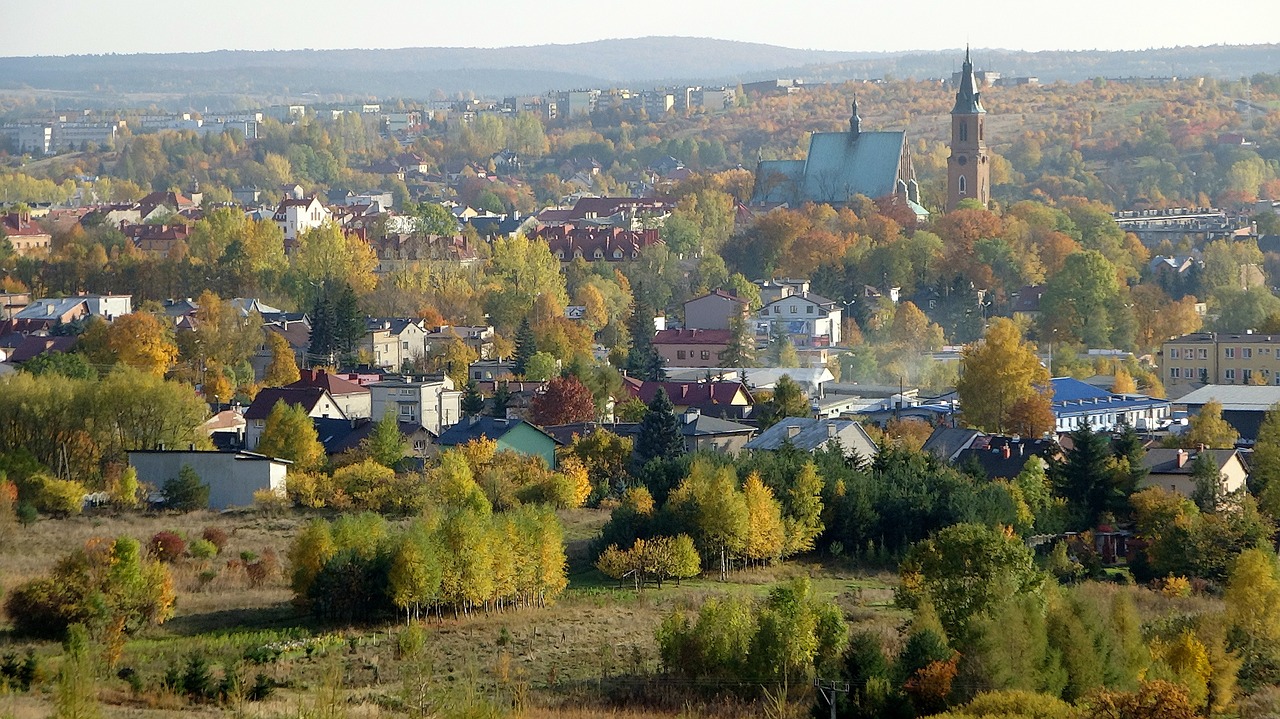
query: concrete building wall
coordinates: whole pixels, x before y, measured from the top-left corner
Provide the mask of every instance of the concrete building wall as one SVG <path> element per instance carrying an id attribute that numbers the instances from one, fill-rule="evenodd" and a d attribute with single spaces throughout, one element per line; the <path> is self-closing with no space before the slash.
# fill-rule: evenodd
<path id="1" fill-rule="evenodd" d="M 190 466 L 210 488 L 209 508 L 215 510 L 252 506 L 254 492 L 266 489 L 284 494 L 287 475 L 287 464 L 281 461 L 232 452 L 184 451 L 129 452 L 129 464 L 136 470 L 139 480 L 158 488 L 171 479 L 176 479 L 183 466 Z"/>

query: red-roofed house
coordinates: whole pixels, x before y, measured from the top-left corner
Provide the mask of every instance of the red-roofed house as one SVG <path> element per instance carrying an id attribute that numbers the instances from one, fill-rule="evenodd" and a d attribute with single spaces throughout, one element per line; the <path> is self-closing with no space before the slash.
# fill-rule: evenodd
<path id="1" fill-rule="evenodd" d="M 32 220 L 29 213 L 20 213 L 12 212 L 4 215 L 0 220 L 0 234 L 7 236 L 8 240 L 16 254 L 20 257 L 43 257 L 47 255 L 51 246 L 51 235 Z"/>
<path id="2" fill-rule="evenodd" d="M 284 389 L 320 388 L 326 390 L 348 419 L 371 418 L 371 393 L 369 389 L 355 382 L 329 373 L 322 369 L 307 369 L 301 371 L 301 376 L 299 380 L 284 387 Z"/>
<path id="3" fill-rule="evenodd" d="M 149 254 L 160 256 L 167 256 L 179 242 L 186 242 L 190 234 L 190 229 L 186 224 L 141 224 L 125 225 L 121 227 L 121 231 L 126 237 L 130 238 L 138 249 Z"/>
<path id="4" fill-rule="evenodd" d="M 614 227 L 575 227 L 571 225 L 541 227 L 532 233 L 531 239 L 541 239 L 546 241 L 551 252 L 564 264 L 580 258 L 590 262 L 597 261 L 616 262 L 636 260 L 643 249 L 662 242 L 656 229 L 635 231 Z"/>
<path id="5" fill-rule="evenodd" d="M 673 381 L 655 382 L 644 381 L 631 377 L 624 377 L 623 382 L 624 388 L 628 394 L 648 404 L 660 388 L 665 390 L 677 410 L 693 407 L 710 416 L 722 414 L 714 408 L 721 407 L 744 407 L 754 404 L 754 400 L 747 386 L 739 381 L 680 382 Z"/>
<path id="6" fill-rule="evenodd" d="M 728 348 L 732 339 L 732 333 L 728 330 L 706 329 L 666 329 L 657 332 L 653 340 L 653 346 L 663 358 L 664 362 L 667 366 L 683 367 L 720 367 L 721 356 Z"/>

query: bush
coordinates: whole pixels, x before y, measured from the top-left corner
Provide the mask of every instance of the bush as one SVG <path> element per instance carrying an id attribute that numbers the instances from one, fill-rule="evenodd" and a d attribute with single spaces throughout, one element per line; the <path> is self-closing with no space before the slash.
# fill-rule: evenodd
<path id="1" fill-rule="evenodd" d="M 162 531 L 155 534 L 148 543 L 148 549 L 152 556 L 161 562 L 174 563 L 186 553 L 186 543 L 177 533 Z"/>
<path id="2" fill-rule="evenodd" d="M 397 649 L 399 657 L 403 659 L 412 658 L 418 655 L 426 644 L 426 634 L 423 628 L 417 624 L 412 624 L 404 629 L 397 637 Z"/>
<path id="3" fill-rule="evenodd" d="M 16 510 L 16 515 L 19 523 L 26 527 L 35 523 L 38 519 L 38 511 L 35 506 L 29 503 L 20 503 Z"/>
<path id="4" fill-rule="evenodd" d="M 36 508 L 45 513 L 57 516 L 69 516 L 78 514 L 82 511 L 86 492 L 84 486 L 78 482 L 58 479 L 47 476 L 35 478 L 38 488 L 35 501 Z"/>
<path id="5" fill-rule="evenodd" d="M 217 527 L 209 526 L 202 531 L 201 537 L 214 545 L 218 554 L 222 553 L 227 545 L 229 538 L 228 534 L 222 529 Z"/>
<path id="6" fill-rule="evenodd" d="M 191 543 L 188 549 L 191 556 L 196 559 L 203 560 L 210 560 L 218 554 L 218 550 L 215 544 L 205 539 L 200 539 Z"/>
<path id="7" fill-rule="evenodd" d="M 202 482 L 198 474 L 189 465 L 183 465 L 177 478 L 166 481 L 162 488 L 166 506 L 182 512 L 186 512 L 208 508 L 210 490 L 209 485 Z"/>

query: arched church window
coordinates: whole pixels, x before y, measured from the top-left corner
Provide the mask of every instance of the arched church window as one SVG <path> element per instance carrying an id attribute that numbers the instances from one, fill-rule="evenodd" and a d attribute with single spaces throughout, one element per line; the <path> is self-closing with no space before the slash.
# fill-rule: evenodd
<path id="1" fill-rule="evenodd" d="M 967 179 L 963 175 L 958 178 L 958 190 L 959 194 L 966 194 L 967 188 Z"/>
<path id="2" fill-rule="evenodd" d="M 958 139 L 963 142 L 968 140 L 968 126 L 966 121 L 962 121 L 958 129 Z"/>

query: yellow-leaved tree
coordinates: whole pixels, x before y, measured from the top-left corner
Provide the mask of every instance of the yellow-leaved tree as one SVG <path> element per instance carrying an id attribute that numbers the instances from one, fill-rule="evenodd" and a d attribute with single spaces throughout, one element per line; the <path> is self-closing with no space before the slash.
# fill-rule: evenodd
<path id="1" fill-rule="evenodd" d="M 1002 433 L 1010 429 L 1019 413 L 1015 409 L 1039 398 L 1046 399 L 1049 392 L 1049 372 L 1040 362 L 1033 344 L 1025 341 L 1017 325 L 1008 318 L 995 318 L 991 323 L 982 339 L 965 347 L 961 353 L 961 375 L 956 387 L 965 422 L 984 431 Z"/>
<path id="2" fill-rule="evenodd" d="M 161 377 L 172 367 L 178 356 L 178 348 L 168 327 L 153 315 L 143 312 L 136 312 L 116 318 L 106 330 L 106 346 L 115 361 Z"/>

